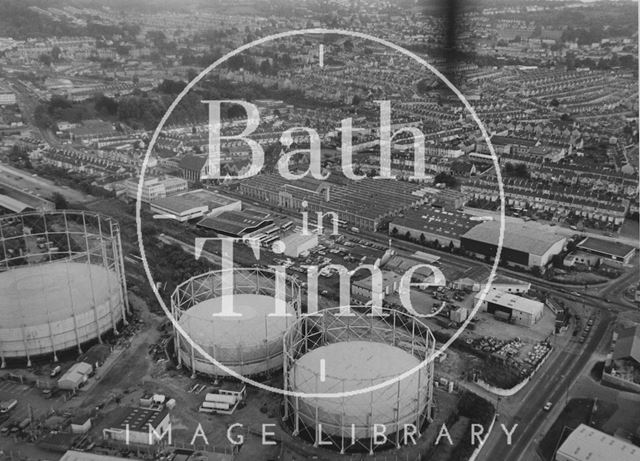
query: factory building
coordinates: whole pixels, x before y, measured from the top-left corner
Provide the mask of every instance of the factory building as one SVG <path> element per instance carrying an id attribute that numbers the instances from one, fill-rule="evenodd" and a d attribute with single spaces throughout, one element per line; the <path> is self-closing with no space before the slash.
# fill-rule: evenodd
<path id="1" fill-rule="evenodd" d="M 234 199 L 209 191 L 202 189 L 192 191 L 184 192 L 177 195 L 156 200 L 152 202 L 150 207 L 152 212 L 157 213 L 153 218 L 160 219 L 172 219 L 180 222 L 184 222 L 205 216 L 214 217 L 228 211 L 241 211 L 242 204 L 240 200 Z"/>
<path id="2" fill-rule="evenodd" d="M 189 185 L 185 179 L 168 176 L 166 177 L 146 178 L 140 188 L 138 179 L 128 179 L 125 183 L 127 197 L 136 201 L 139 188 L 141 189 L 141 201 L 147 203 L 163 198 L 168 197 L 187 190 Z"/>
<path id="3" fill-rule="evenodd" d="M 640 448 L 628 442 L 609 435 L 584 424 L 580 424 L 568 437 L 557 450 L 555 460 L 558 461 L 596 461 L 600 460 L 631 461 L 638 461 L 640 458 Z"/>
<path id="4" fill-rule="evenodd" d="M 216 217 L 208 216 L 197 223 L 198 227 L 216 232 L 217 234 L 235 237 L 241 237 L 264 228 L 274 222 L 269 213 L 251 209 L 252 210 L 232 211 L 226 211 L 215 216 Z"/>
<path id="5" fill-rule="evenodd" d="M 17 188 L 5 183 L 0 182 L 0 214 L 17 213 L 21 213 L 25 211 L 50 211 L 55 210 L 55 204 L 51 201 Z"/>
<path id="6" fill-rule="evenodd" d="M 83 362 L 77 362 L 58 380 L 58 388 L 65 390 L 76 390 L 87 382 L 89 376 L 93 373 L 93 368 L 90 364 Z"/>
<path id="7" fill-rule="evenodd" d="M 148 445 L 154 445 L 160 442 L 160 438 L 167 432 L 170 432 L 171 425 L 169 411 L 165 408 L 159 410 L 155 409 L 132 407 L 121 407 L 119 417 L 111 427 L 103 429 L 103 438 L 106 440 L 113 440 L 129 444 Z M 166 437 L 161 440 L 167 440 Z"/>
<path id="8" fill-rule="evenodd" d="M 578 249 L 598 257 L 600 261 L 612 262 L 620 264 L 629 264 L 635 252 L 635 247 L 618 242 L 595 238 L 593 237 L 588 237 L 577 245 Z"/>
<path id="9" fill-rule="evenodd" d="M 310 235 L 305 235 L 301 233 L 292 233 L 282 238 L 285 248 L 284 255 L 290 257 L 298 257 L 302 254 L 309 251 L 317 246 L 318 246 L 318 236 L 315 232 Z"/>
<path id="10" fill-rule="evenodd" d="M 520 223 L 509 222 L 505 225 L 501 259 L 506 265 L 528 269 L 535 267 L 543 269 L 552 261 L 553 256 L 560 253 L 564 248 L 566 241 L 566 237 L 556 233 L 548 226 L 530 222 Z M 488 221 L 477 225 L 461 236 L 461 247 L 469 254 L 481 259 L 494 260 L 498 247 L 500 231 L 500 221 Z"/>
<path id="11" fill-rule="evenodd" d="M 352 296 L 358 298 L 366 300 L 372 300 L 373 293 L 372 282 L 372 276 L 370 275 L 365 278 L 354 282 L 351 285 L 351 292 Z M 382 294 L 383 298 L 397 291 L 403 276 L 392 271 L 382 270 Z"/>
<path id="12" fill-rule="evenodd" d="M 440 246 L 449 246 L 452 242 L 455 247 L 460 247 L 460 236 L 472 229 L 478 223 L 469 216 L 457 211 L 448 211 L 444 209 L 435 207 L 426 207 L 413 210 L 406 210 L 402 216 L 395 218 L 389 225 L 389 231 L 391 235 L 402 237 L 407 237 L 420 242 L 432 242 L 437 241 Z"/>
<path id="13" fill-rule="evenodd" d="M 490 313 L 503 318 L 509 322 L 525 326 L 532 326 L 542 318 L 544 310 L 544 304 L 540 302 L 496 290 L 489 290 L 482 303 L 481 309 L 486 312 Z M 482 292 L 475 296 L 476 301 L 480 299 Z"/>

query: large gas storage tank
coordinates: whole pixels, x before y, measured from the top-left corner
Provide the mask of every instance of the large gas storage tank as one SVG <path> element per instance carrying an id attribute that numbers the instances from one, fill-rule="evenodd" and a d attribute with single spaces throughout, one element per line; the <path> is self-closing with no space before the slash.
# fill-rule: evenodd
<path id="1" fill-rule="evenodd" d="M 66 210 L 49 212 L 36 212 L 7 215 L 0 217 L 0 312 L 0 355 L 3 367 L 8 359 L 25 357 L 29 366 L 32 357 L 51 353 L 55 362 L 59 352 L 71 348 L 80 350 L 83 343 L 94 340 L 102 341 L 102 336 L 109 331 L 117 331 L 117 325 L 126 318 L 128 307 L 119 226 L 113 219 L 96 213 Z"/>
<path id="2" fill-rule="evenodd" d="M 339 308 L 322 310 L 318 314 L 303 316 L 284 336 L 285 350 L 284 388 L 289 392 L 285 400 L 285 417 L 295 436 L 299 435 L 317 445 L 332 445 L 341 451 L 373 451 L 380 447 L 375 444 L 375 426 L 384 431 L 388 439 L 386 446 L 401 445 L 406 431 L 419 432 L 431 415 L 433 392 L 433 356 L 435 349 L 435 340 L 429 328 L 420 320 L 404 312 L 393 310 L 384 310 L 385 316 L 372 316 L 353 307 L 350 315 L 342 315 Z M 404 373 L 408 374 L 396 382 L 363 392 L 357 392 L 392 380 Z M 336 396 L 314 398 L 313 394 L 331 394 Z"/>
<path id="3" fill-rule="evenodd" d="M 272 269 L 250 268 L 233 269 L 233 289 L 227 293 L 223 288 L 224 271 L 213 271 L 193 277 L 177 287 L 171 298 L 172 314 L 187 335 L 183 335 L 174 328 L 174 343 L 179 365 L 184 365 L 196 373 L 214 376 L 225 376 L 229 374 L 200 354 L 193 345 L 194 341 L 215 360 L 242 376 L 256 376 L 274 371 L 282 368 L 283 334 L 296 320 L 300 310 L 301 292 L 298 283 L 291 277 L 284 277 L 284 299 L 287 316 L 274 316 L 276 309 L 276 274 Z M 219 316 L 227 299 L 233 307 L 234 316 Z"/>

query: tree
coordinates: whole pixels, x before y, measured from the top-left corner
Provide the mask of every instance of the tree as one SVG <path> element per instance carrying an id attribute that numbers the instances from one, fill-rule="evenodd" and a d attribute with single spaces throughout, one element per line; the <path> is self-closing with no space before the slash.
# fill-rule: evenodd
<path id="1" fill-rule="evenodd" d="M 68 209 L 69 207 L 68 201 L 66 199 L 61 193 L 57 192 L 56 192 L 52 195 L 52 199 L 55 205 L 56 210 L 57 209 Z"/>
<path id="2" fill-rule="evenodd" d="M 444 172 L 440 172 L 435 176 L 434 181 L 434 185 L 441 184 L 445 184 L 446 187 L 451 188 L 455 188 L 458 183 L 457 179 L 452 175 Z"/>
<path id="3" fill-rule="evenodd" d="M 50 66 L 52 62 L 52 59 L 50 55 L 46 54 L 41 54 L 38 59 L 41 63 L 47 66 Z"/>
<path id="4" fill-rule="evenodd" d="M 62 55 L 61 50 L 59 47 L 60 46 L 54 45 L 50 53 L 53 60 L 54 61 L 59 61 L 60 59 L 61 53 Z"/>
<path id="5" fill-rule="evenodd" d="M 395 236 L 398 234 L 398 230 L 397 227 L 393 227 L 392 231 L 391 232 L 392 235 Z"/>
<path id="6" fill-rule="evenodd" d="M 420 242 L 423 246 L 425 244 L 426 238 L 423 232 L 422 234 L 421 232 L 420 237 Z"/>
<path id="7" fill-rule="evenodd" d="M 452 253 L 453 253 L 455 249 L 455 246 L 452 240 L 451 242 L 450 240 L 449 245 L 449 252 Z"/>
<path id="8" fill-rule="evenodd" d="M 553 107 L 556 107 L 556 109 L 559 105 L 559 101 L 555 98 L 553 98 L 551 102 L 550 101 L 550 105 Z"/>

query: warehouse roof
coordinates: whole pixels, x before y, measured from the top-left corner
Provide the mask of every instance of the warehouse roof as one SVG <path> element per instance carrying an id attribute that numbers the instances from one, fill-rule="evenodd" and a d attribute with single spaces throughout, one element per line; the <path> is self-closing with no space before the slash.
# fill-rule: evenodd
<path id="1" fill-rule="evenodd" d="M 6 195 L 0 193 L 0 207 L 5 208 L 14 212 L 21 212 L 27 209 L 32 207 L 20 201 Z"/>
<path id="2" fill-rule="evenodd" d="M 580 424 L 569 436 L 560 447 L 557 453 L 563 455 L 565 459 L 580 461 L 612 460 L 619 461 L 638 461 L 640 458 L 640 447 L 637 447 L 628 442 L 614 437 L 588 426 L 584 424 Z"/>
<path id="3" fill-rule="evenodd" d="M 577 245 L 577 247 L 584 250 L 617 257 L 623 258 L 634 251 L 634 247 L 618 242 L 605 240 L 592 237 L 587 237 L 586 239 Z"/>
<path id="4" fill-rule="evenodd" d="M 181 215 L 182 214 L 198 208 L 208 208 L 207 206 L 196 199 L 186 196 L 171 196 L 154 200 L 151 207 L 177 215 Z"/>
<path id="5" fill-rule="evenodd" d="M 614 360 L 630 358 L 634 359 L 636 362 L 640 363 L 640 325 L 624 329 L 619 333 L 613 353 L 613 358 Z"/>
<path id="6" fill-rule="evenodd" d="M 98 454 L 94 454 L 86 452 L 81 452 L 70 450 L 68 450 L 59 461 L 116 461 L 127 460 L 132 461 L 140 458 L 125 458 L 114 456 L 102 455 Z"/>
<path id="7" fill-rule="evenodd" d="M 456 211 L 448 211 L 437 208 L 427 207 L 414 210 L 408 210 L 404 212 L 404 217 L 394 218 L 392 224 L 414 229 L 419 232 L 423 231 L 431 234 L 440 235 L 444 237 L 457 239 L 474 227 L 477 222 L 470 219 L 470 216 Z"/>
<path id="8" fill-rule="evenodd" d="M 121 411 L 121 415 L 112 427 L 125 430 L 128 426 L 130 431 L 141 431 L 146 433 L 149 429 L 149 424 L 155 430 L 168 414 L 168 409 L 164 408 L 160 410 L 137 407 L 123 407 Z"/>
<path id="9" fill-rule="evenodd" d="M 525 313 L 533 314 L 541 311 L 544 306 L 541 302 L 518 296 L 497 290 L 489 290 L 484 299 L 487 303 L 492 303 Z M 474 298 L 479 299 L 482 293 L 480 293 Z"/>
<path id="10" fill-rule="evenodd" d="M 242 211 L 226 211 L 214 217 L 206 217 L 197 223 L 198 227 L 203 227 L 226 235 L 239 236 L 268 224 L 273 221 L 269 217 L 269 213 L 261 212 L 257 210 L 244 210 Z"/>
<path id="11" fill-rule="evenodd" d="M 538 255 L 543 255 L 555 244 L 567 238 L 552 231 L 549 226 L 528 222 L 523 223 L 507 222 L 505 226 L 503 243 L 503 247 L 517 250 L 531 254 Z M 500 221 L 487 221 L 479 224 L 464 234 L 462 238 L 478 241 L 498 246 L 499 237 Z"/>

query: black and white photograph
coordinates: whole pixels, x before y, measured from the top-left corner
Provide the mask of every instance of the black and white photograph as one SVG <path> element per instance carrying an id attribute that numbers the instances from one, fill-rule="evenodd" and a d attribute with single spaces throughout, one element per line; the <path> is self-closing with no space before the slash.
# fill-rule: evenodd
<path id="1" fill-rule="evenodd" d="M 0 461 L 640 461 L 639 7 L 636 0 L 0 0 Z"/>

